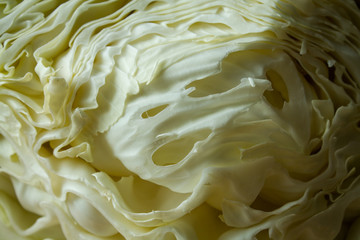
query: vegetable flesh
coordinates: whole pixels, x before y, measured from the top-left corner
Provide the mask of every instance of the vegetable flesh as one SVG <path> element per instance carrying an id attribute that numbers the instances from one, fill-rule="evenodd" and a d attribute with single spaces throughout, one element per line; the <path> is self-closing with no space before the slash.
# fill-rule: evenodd
<path id="1" fill-rule="evenodd" d="M 0 223 L 2 238 L 35 239 L 266 239 L 332 239 L 349 228 L 349 239 L 356 238 L 360 204 L 359 164 L 360 128 L 360 75 L 358 65 L 360 61 L 360 11 L 353 1 L 251 1 L 64 1 L 32 1 L 14 2 L 1 2 L 0 38 Z"/>

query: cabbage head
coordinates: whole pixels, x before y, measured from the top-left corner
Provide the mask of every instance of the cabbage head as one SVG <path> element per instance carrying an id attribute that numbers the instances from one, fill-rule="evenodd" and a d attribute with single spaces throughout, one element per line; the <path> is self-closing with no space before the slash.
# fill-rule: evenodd
<path id="1" fill-rule="evenodd" d="M 360 239 L 360 3 L 354 0 L 103 0 L 0 0 L 0 240 L 123 240 L 234 240 L 299 240 Z"/>

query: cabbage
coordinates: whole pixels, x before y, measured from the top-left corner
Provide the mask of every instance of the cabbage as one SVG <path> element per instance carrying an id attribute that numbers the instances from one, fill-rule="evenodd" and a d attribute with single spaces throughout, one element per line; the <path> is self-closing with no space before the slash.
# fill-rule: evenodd
<path id="1" fill-rule="evenodd" d="M 86 1 L 32 0 L 22 1 L 2 0 L 0 8 L 0 239 L 112 239 L 244 239 L 359 239 L 360 204 L 360 13 L 357 1 L 347 0 L 279 0 L 199 1 L 180 0 Z"/>

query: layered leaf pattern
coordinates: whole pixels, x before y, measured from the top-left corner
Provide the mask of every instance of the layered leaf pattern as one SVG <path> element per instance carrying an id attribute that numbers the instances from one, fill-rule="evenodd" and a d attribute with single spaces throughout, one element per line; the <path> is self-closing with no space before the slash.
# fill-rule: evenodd
<path id="1" fill-rule="evenodd" d="M 16 1 L 0 1 L 0 239 L 7 239 L 204 239 L 317 239 L 359 239 L 360 188 L 360 11 L 354 0 L 298 0 L 216 0 L 212 1 L 166 0 L 126 0 Z"/>

